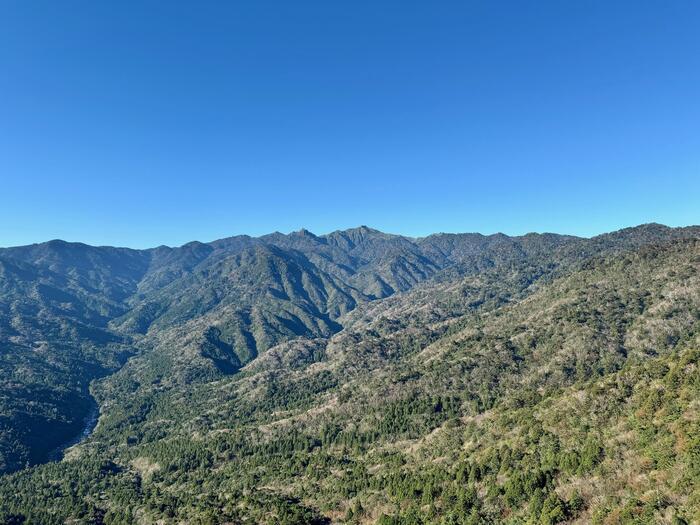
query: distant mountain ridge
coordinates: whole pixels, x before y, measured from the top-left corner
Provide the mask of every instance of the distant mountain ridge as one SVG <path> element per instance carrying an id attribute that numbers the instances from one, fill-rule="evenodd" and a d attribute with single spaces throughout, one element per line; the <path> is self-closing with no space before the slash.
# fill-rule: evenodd
<path id="1" fill-rule="evenodd" d="M 318 236 L 306 230 L 139 250 L 54 241 L 0 250 L 0 522 L 54 524 L 67 523 L 372 523 L 387 524 L 570 523 L 692 522 L 698 499 L 680 497 L 696 476 L 695 403 L 697 387 L 696 358 L 700 333 L 700 227 L 672 228 L 648 223 L 588 239 L 556 234 L 437 234 L 418 239 L 383 233 L 365 226 Z M 98 406 L 100 415 L 94 433 L 58 463 L 43 464 L 85 432 Z M 641 486 L 637 500 L 625 496 Z"/>
<path id="2" fill-rule="evenodd" d="M 259 237 L 236 236 L 205 243 L 195 241 L 176 248 L 162 246 L 144 250 L 94 246 L 57 240 L 26 246 L 0 249 L 0 382 L 10 393 L 0 400 L 0 470 L 12 470 L 38 461 L 79 426 L 89 401 L 87 388 L 91 380 L 117 370 L 127 357 L 167 343 L 174 360 L 189 354 L 193 360 L 184 377 L 230 375 L 273 346 L 298 337 L 328 338 L 342 329 L 345 317 L 360 305 L 380 300 L 430 281 L 448 281 L 499 269 L 530 267 L 530 278 L 536 280 L 594 255 L 629 249 L 652 243 L 700 236 L 698 227 L 670 228 L 652 223 L 588 239 L 556 234 L 530 234 L 514 238 L 501 234 L 434 234 L 420 239 L 388 234 L 364 226 L 318 236 L 304 229 L 290 234 L 273 233 Z M 30 411 L 28 421 L 18 426 L 16 417 L 26 418 L 21 399 L 41 399 Z M 39 444 L 33 437 L 48 421 L 53 430 Z"/>

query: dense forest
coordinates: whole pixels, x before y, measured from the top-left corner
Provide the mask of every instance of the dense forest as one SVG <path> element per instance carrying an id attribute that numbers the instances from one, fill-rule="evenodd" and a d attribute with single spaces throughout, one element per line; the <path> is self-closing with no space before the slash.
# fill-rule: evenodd
<path id="1" fill-rule="evenodd" d="M 0 250 L 0 520 L 9 524 L 213 524 L 236 523 L 303 524 L 413 524 L 698 523 L 700 512 L 700 227 L 670 228 L 652 223 L 588 239 L 552 234 L 530 234 L 522 237 L 439 234 L 417 239 L 385 234 L 365 227 L 318 236 L 307 231 L 138 250 L 56 242 Z M 74 446 L 61 449 L 83 430 L 96 401 L 100 415 L 94 432 Z"/>

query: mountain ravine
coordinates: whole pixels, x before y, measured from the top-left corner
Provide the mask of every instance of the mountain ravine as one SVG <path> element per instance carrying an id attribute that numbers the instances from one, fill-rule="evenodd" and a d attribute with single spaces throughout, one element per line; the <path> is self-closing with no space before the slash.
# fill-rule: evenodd
<path id="1" fill-rule="evenodd" d="M 505 235 L 441 234 L 412 239 L 363 227 L 318 236 L 308 231 L 136 250 L 54 241 L 0 250 L 0 524 L 148 524 L 301 523 L 409 524 L 700 523 L 700 366 L 700 227 L 673 228 L 648 224 L 589 238 L 552 234 Z"/>

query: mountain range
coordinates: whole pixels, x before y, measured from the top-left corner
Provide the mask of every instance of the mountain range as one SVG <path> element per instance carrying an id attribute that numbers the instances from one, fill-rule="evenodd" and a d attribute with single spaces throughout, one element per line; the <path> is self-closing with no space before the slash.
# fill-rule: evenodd
<path id="1" fill-rule="evenodd" d="M 677 228 L 648 224 L 589 238 L 552 234 L 505 235 L 437 234 L 415 239 L 362 227 L 318 236 L 305 230 L 141 250 L 58 241 L 0 249 L 0 520 L 5 523 L 286 523 L 456 524 L 461 523 L 692 523 L 700 521 L 700 368 L 700 226 Z"/>

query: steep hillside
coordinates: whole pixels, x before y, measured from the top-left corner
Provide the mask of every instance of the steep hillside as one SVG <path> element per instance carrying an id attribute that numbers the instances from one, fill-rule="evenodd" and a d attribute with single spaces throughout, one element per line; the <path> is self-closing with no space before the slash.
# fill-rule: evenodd
<path id="1" fill-rule="evenodd" d="M 700 520 L 696 434 L 700 332 L 700 241 L 697 229 L 672 229 L 651 225 L 586 240 L 561 237 L 448 236 L 411 240 L 360 229 L 319 237 L 304 231 L 275 241 L 236 240 L 236 253 L 224 254 L 218 246 L 176 278 L 130 301 L 157 301 L 162 306 L 135 343 L 139 353 L 117 372 L 92 384 L 101 412 L 98 428 L 88 440 L 69 451 L 66 460 L 0 477 L 0 510 L 8 522 L 159 523 L 691 523 Z M 405 291 L 376 301 L 369 292 L 374 278 L 400 289 L 399 258 L 435 265 Z M 356 303 L 341 309 L 330 297 L 352 298 Z M 128 322 L 130 311 L 110 325 Z M 251 304 L 249 319 L 240 317 Z"/>
<path id="2" fill-rule="evenodd" d="M 270 347 L 296 337 L 327 337 L 341 330 L 339 318 L 359 305 L 408 289 L 450 267 L 461 274 L 492 266 L 495 255 L 505 261 L 522 260 L 531 256 L 527 249 L 513 249 L 522 241 L 499 236 L 495 244 L 481 236 L 458 236 L 448 248 L 433 249 L 431 242 L 386 234 L 364 227 L 319 237 L 306 231 L 253 238 L 242 235 L 205 244 L 193 242 L 178 248 L 159 247 L 149 250 L 103 247 L 58 241 L 0 250 L 0 360 L 0 378 L 4 385 L 0 426 L 0 473 L 46 460 L 52 451 L 78 433 L 94 406 L 87 388 L 92 380 L 120 368 L 127 356 L 165 346 L 174 359 L 184 363 L 186 370 L 169 375 L 187 380 L 233 373 Z M 549 250 L 574 239 L 566 237 L 544 236 L 538 250 Z M 474 258 L 470 267 L 457 269 L 464 252 Z M 500 248 L 506 238 L 509 249 Z"/>
<path id="3" fill-rule="evenodd" d="M 17 469 L 46 459 L 53 449 L 80 432 L 85 418 L 92 408 L 93 402 L 86 389 L 91 380 L 119 368 L 130 351 L 124 338 L 105 329 L 109 318 L 125 310 L 107 294 L 97 291 L 77 274 L 62 275 L 50 270 L 10 259 L 0 258 L 0 471 Z"/>

